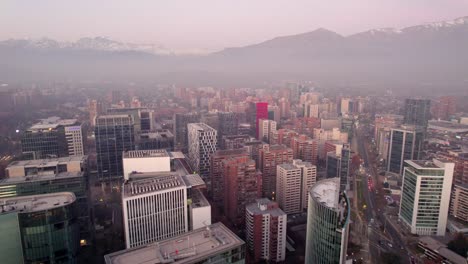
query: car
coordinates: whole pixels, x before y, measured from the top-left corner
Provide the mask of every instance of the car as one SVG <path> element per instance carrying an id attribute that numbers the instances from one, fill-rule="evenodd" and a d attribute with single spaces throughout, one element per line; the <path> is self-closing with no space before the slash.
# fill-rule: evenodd
<path id="1" fill-rule="evenodd" d="M 390 243 L 388 243 L 388 246 L 391 248 L 393 248 L 393 245 Z"/>

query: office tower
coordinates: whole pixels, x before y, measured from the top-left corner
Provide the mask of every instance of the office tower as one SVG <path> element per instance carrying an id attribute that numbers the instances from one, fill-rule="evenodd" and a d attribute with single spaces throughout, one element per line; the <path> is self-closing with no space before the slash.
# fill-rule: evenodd
<path id="1" fill-rule="evenodd" d="M 92 239 L 93 235 L 92 231 L 93 229 L 92 224 L 91 213 L 88 189 L 88 170 L 87 166 L 88 156 L 80 156 L 78 157 L 67 157 L 52 159 L 15 161 L 9 164 L 5 170 L 6 174 L 6 178 L 0 180 L 0 199 L 19 196 L 38 195 L 46 193 L 73 192 L 77 200 L 76 204 L 78 212 L 78 221 L 80 228 L 80 239 L 84 245 L 88 244 Z"/>
<path id="2" fill-rule="evenodd" d="M 464 222 L 468 222 L 468 185 L 464 185 L 454 184 L 453 187 L 451 197 L 449 213 L 452 216 Z"/>
<path id="3" fill-rule="evenodd" d="M 125 180 L 129 180 L 129 175 L 133 173 L 160 172 L 171 172 L 170 162 L 170 158 L 169 153 L 165 150 L 161 149 L 159 150 L 137 150 L 125 151 L 123 154 L 123 175 Z"/>
<path id="4" fill-rule="evenodd" d="M 159 149 L 174 150 L 174 135 L 170 130 L 166 129 L 159 129 L 149 132 L 141 132 L 140 137 L 138 144 L 138 149 L 143 150 Z"/>
<path id="5" fill-rule="evenodd" d="M 107 115 L 105 116 L 100 116 L 96 118 L 95 134 L 97 159 L 98 177 L 101 180 L 109 180 L 115 178 L 119 178 L 123 177 L 123 173 L 122 154 L 124 151 L 133 150 L 135 146 L 134 137 L 134 121 L 132 115 Z"/>
<path id="6" fill-rule="evenodd" d="M 250 157 L 246 149 L 235 149 L 233 150 L 220 150 L 216 151 L 212 156 L 211 154 L 210 163 L 210 168 L 211 188 L 210 190 L 212 199 L 215 204 L 219 206 L 224 205 L 223 200 L 225 195 L 224 180 L 224 174 L 222 165 L 222 161 L 229 158 L 244 157 Z"/>
<path id="7" fill-rule="evenodd" d="M 182 263 L 186 264 L 209 263 L 224 263 L 241 264 L 245 263 L 245 242 L 243 241 L 225 226 L 221 223 L 217 223 L 182 234 L 154 243 L 112 253 L 104 256 L 105 264 L 140 263 L 143 258 L 146 263 Z"/>
<path id="8" fill-rule="evenodd" d="M 154 115 L 154 111 L 153 110 L 145 109 L 140 109 L 140 121 L 141 131 L 145 132 L 152 131 L 156 128 L 155 123 Z"/>
<path id="9" fill-rule="evenodd" d="M 344 132 L 343 132 L 338 128 L 333 128 L 332 130 L 316 129 L 314 129 L 314 136 L 313 138 L 318 141 L 318 147 L 319 159 L 321 160 L 325 160 L 326 158 L 325 145 L 327 141 L 339 141 L 343 143 L 348 143 L 348 133 Z"/>
<path id="10" fill-rule="evenodd" d="M 263 260 L 270 262 L 280 262 L 285 260 L 287 219 L 287 214 L 281 210 L 276 202 L 273 202 L 266 198 L 261 198 L 246 206 L 246 237 L 247 247 L 250 253 L 253 257 L 253 261 L 257 263 Z"/>
<path id="11" fill-rule="evenodd" d="M 379 141 L 379 137 L 378 133 L 383 129 L 388 128 L 386 129 L 397 128 L 403 123 L 403 116 L 401 115 L 387 114 L 377 114 L 375 115 L 374 126 L 374 138 L 377 143 Z"/>
<path id="12" fill-rule="evenodd" d="M 455 114 L 456 110 L 456 102 L 455 97 L 451 96 L 444 96 L 435 100 L 433 107 L 431 110 L 433 118 L 436 119 L 449 120 L 449 118 Z"/>
<path id="13" fill-rule="evenodd" d="M 259 124 L 259 120 L 262 119 L 268 119 L 268 103 L 266 102 L 257 102 L 255 105 L 255 124 L 256 138 L 260 140 L 262 139 L 260 138 L 259 137 L 260 131 Z"/>
<path id="14" fill-rule="evenodd" d="M 261 184 L 262 182 L 261 177 L 261 173 L 257 171 L 255 161 L 246 156 L 240 156 L 236 157 L 229 157 L 223 160 L 221 165 L 224 184 L 223 200 L 224 202 L 224 211 L 227 218 L 232 223 L 237 226 L 243 226 L 245 223 L 245 209 L 246 205 L 255 201 L 256 199 L 261 197 L 262 189 Z"/>
<path id="15" fill-rule="evenodd" d="M 29 263 L 77 263 L 77 257 L 80 244 L 79 229 L 77 218 L 78 211 L 76 207 L 76 198 L 73 193 L 67 192 L 60 192 L 58 193 L 46 194 L 27 196 L 4 198 L 0 199 L 0 231 L 1 229 L 0 243 L 3 247 L 0 247 L 1 262 L 6 264 Z"/>
<path id="16" fill-rule="evenodd" d="M 68 156 L 83 156 L 85 153 L 84 148 L 83 131 L 82 126 L 81 124 L 77 124 L 73 126 L 66 126 L 65 129 L 65 137 L 67 142 Z"/>
<path id="17" fill-rule="evenodd" d="M 196 113 L 178 114 L 178 113 L 174 115 L 174 146 L 175 150 L 181 150 L 185 153 L 188 149 L 188 130 L 187 125 L 190 123 L 196 123 L 200 122 L 200 115 Z"/>
<path id="18" fill-rule="evenodd" d="M 239 120 L 238 119 L 238 114 L 231 112 L 218 112 L 219 123 L 218 136 L 218 142 L 221 142 L 222 137 L 225 136 L 237 135 L 238 133 Z"/>
<path id="19" fill-rule="evenodd" d="M 140 246 L 179 235 L 188 231 L 187 198 L 187 188 L 181 176 L 174 174 L 165 174 L 167 175 L 129 181 L 123 184 L 122 193 L 123 214 L 126 248 L 131 248 Z"/>
<path id="20" fill-rule="evenodd" d="M 263 197 L 274 197 L 276 189 L 276 173 L 277 165 L 285 163 L 292 163 L 293 158 L 292 149 L 287 147 L 283 145 L 271 145 L 259 150 L 259 168 L 262 173 L 262 181 Z"/>
<path id="21" fill-rule="evenodd" d="M 293 160 L 293 164 L 288 163 L 277 165 L 277 177 L 276 200 L 283 211 L 288 214 L 304 212 L 302 211 L 307 208 L 307 204 L 308 190 L 315 184 L 317 175 L 317 168 L 309 162 L 304 162 L 300 160 Z"/>
<path id="22" fill-rule="evenodd" d="M 425 128 L 427 128 L 428 124 L 428 120 L 430 119 L 430 100 L 424 99 L 405 99 L 404 116 L 404 123 L 407 124 L 418 126 Z"/>
<path id="23" fill-rule="evenodd" d="M 105 113 L 107 108 L 103 101 L 97 100 L 90 100 L 89 103 L 88 107 L 89 115 L 89 121 L 90 125 L 94 127 L 95 125 L 95 121 L 96 117 Z"/>
<path id="24" fill-rule="evenodd" d="M 340 191 L 344 191 L 349 190 L 349 181 L 348 181 L 350 174 L 350 169 L 351 157 L 350 152 L 349 145 L 344 145 L 341 149 L 336 152 L 331 152 L 327 153 L 326 168 L 326 174 L 327 178 L 340 178 Z"/>
<path id="25" fill-rule="evenodd" d="M 280 118 L 288 118 L 290 114 L 290 104 L 289 100 L 283 97 L 278 100 L 278 104 L 280 108 Z"/>
<path id="26" fill-rule="evenodd" d="M 295 159 L 299 159 L 305 161 L 310 162 L 315 165 L 317 164 L 318 160 L 318 141 L 313 139 L 311 139 L 305 135 L 301 135 L 293 138 L 291 142 L 291 147 L 293 151 L 293 158 Z"/>
<path id="27" fill-rule="evenodd" d="M 61 119 L 58 117 L 52 117 L 42 120 L 31 127 L 24 132 L 21 139 L 21 145 L 23 154 L 30 159 L 38 159 L 71 156 L 75 155 L 79 156 L 84 154 L 83 133 L 81 125 L 77 121 L 76 119 Z"/>
<path id="28" fill-rule="evenodd" d="M 399 218 L 410 230 L 411 234 L 424 235 L 431 235 L 444 236 L 446 229 L 454 167 L 454 163 L 446 163 L 435 159 L 431 161 L 406 160 L 403 178 Z"/>
<path id="29" fill-rule="evenodd" d="M 193 170 L 195 170 L 203 179 L 210 187 L 211 181 L 209 178 L 210 162 L 211 155 L 216 152 L 217 148 L 217 131 L 211 127 L 203 123 L 191 123 L 187 125 L 188 129 L 188 157 L 190 161 Z"/>
<path id="30" fill-rule="evenodd" d="M 258 133 L 259 138 L 257 139 L 267 142 L 271 141 L 270 140 L 270 135 L 276 131 L 277 124 L 275 121 L 266 119 L 261 119 L 259 120 L 258 121 L 258 129 L 259 135 Z"/>
<path id="31" fill-rule="evenodd" d="M 269 105 L 268 108 L 268 118 L 269 120 L 273 120 L 277 122 L 278 124 L 281 120 L 281 111 L 279 106 L 275 105 Z"/>
<path id="32" fill-rule="evenodd" d="M 391 130 L 387 168 L 387 171 L 401 175 L 403 172 L 404 160 L 415 160 L 419 159 L 422 151 L 423 143 L 423 137 L 424 133 L 422 129 L 414 126 L 406 126 L 406 125 L 399 128 L 395 128 Z"/>
<path id="33" fill-rule="evenodd" d="M 345 264 L 346 258 L 349 230 L 350 212 L 350 207 L 349 200 L 345 192 L 340 192 L 340 182 L 339 178 L 332 178 L 319 181 L 310 189 L 309 193 L 307 219 L 307 227 L 306 246 L 305 263 L 324 264 L 334 263 L 339 264 Z"/>
<path id="34" fill-rule="evenodd" d="M 223 136 L 220 145 L 221 149 L 225 150 L 229 150 L 238 149 L 243 147 L 245 143 L 249 142 L 251 138 L 249 135 L 232 135 L 228 136 Z"/>

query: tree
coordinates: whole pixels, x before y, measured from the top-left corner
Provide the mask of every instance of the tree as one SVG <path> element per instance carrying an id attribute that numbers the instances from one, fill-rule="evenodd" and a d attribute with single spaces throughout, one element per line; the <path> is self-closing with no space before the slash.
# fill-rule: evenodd
<path id="1" fill-rule="evenodd" d="M 458 254 L 466 258 L 467 257 L 468 245 L 468 241 L 462 233 L 457 233 L 454 239 L 449 242 L 448 244 L 448 248 Z"/>
<path id="2" fill-rule="evenodd" d="M 401 257 L 398 255 L 394 253 L 386 252 L 387 253 L 383 253 L 381 256 L 382 263 L 387 264 L 400 264 L 401 262 Z"/>

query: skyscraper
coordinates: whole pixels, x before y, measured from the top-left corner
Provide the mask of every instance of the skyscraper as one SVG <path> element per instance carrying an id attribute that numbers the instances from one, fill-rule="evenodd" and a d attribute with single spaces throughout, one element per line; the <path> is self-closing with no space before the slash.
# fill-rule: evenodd
<path id="1" fill-rule="evenodd" d="M 147 244 L 164 239 L 179 235 L 188 231 L 187 198 L 187 188 L 181 176 L 169 173 L 168 175 L 128 181 L 123 185 L 122 196 L 123 211 L 125 238 L 127 248 L 131 248 Z"/>
<path id="2" fill-rule="evenodd" d="M 224 211 L 226 216 L 230 222 L 238 226 L 243 226 L 245 223 L 245 209 L 246 205 L 255 201 L 255 199 L 260 198 L 262 193 L 261 184 L 262 182 L 261 177 L 261 173 L 257 171 L 255 161 L 246 156 L 240 156 L 236 157 L 229 157 L 222 161 L 222 172 L 224 184 L 223 201 L 224 199 Z"/>
<path id="3" fill-rule="evenodd" d="M 217 148 L 217 131 L 213 128 L 203 123 L 191 123 L 187 125 L 188 129 L 188 157 L 193 168 L 202 178 L 206 182 L 209 187 L 212 181 L 209 179 L 210 161 L 211 155 L 216 152 Z"/>
<path id="4" fill-rule="evenodd" d="M 406 160 L 403 178 L 401 201 L 400 205 L 399 218 L 410 230 L 412 234 L 432 236 L 430 235 L 444 236 L 446 229 L 454 167 L 454 163 L 446 163 L 435 159 L 431 161 Z"/>
<path id="5" fill-rule="evenodd" d="M 259 124 L 259 120 L 262 119 L 268 119 L 268 103 L 266 102 L 257 102 L 255 105 L 255 120 L 256 138 L 261 140 L 261 138 L 259 138 L 260 131 Z"/>
<path id="6" fill-rule="evenodd" d="M 319 181 L 310 189 L 308 203 L 306 247 L 305 263 L 324 264 L 334 263 L 337 264 L 344 264 L 346 260 L 347 247 L 349 231 L 350 211 L 350 206 L 348 198 L 345 192 L 340 192 L 340 182 L 339 178 L 331 178 Z"/>
<path id="7" fill-rule="evenodd" d="M 274 197 L 276 189 L 276 173 L 277 165 L 285 163 L 292 163 L 293 159 L 292 149 L 287 147 L 283 145 L 274 145 L 268 146 L 268 145 L 264 148 L 259 150 L 259 167 L 262 173 L 262 182 L 263 196 L 268 198 Z"/>
<path id="8" fill-rule="evenodd" d="M 100 180 L 108 180 L 114 178 L 119 178 L 123 177 L 123 171 L 122 152 L 135 149 L 134 134 L 134 121 L 132 115 L 106 115 L 104 116 L 100 116 L 96 118 L 95 135 L 97 160 L 98 176 Z"/>
<path id="9" fill-rule="evenodd" d="M 260 119 L 258 122 L 259 140 L 266 141 L 264 142 L 269 142 L 270 140 L 270 135 L 275 132 L 276 132 L 277 125 L 276 121 L 265 119 Z"/>
<path id="10" fill-rule="evenodd" d="M 304 162 L 300 160 L 294 160 L 292 165 L 288 163 L 277 165 L 277 175 L 276 200 L 280 207 L 285 213 L 290 214 L 303 212 L 303 210 L 307 208 L 307 204 L 308 190 L 315 184 L 317 175 L 317 167 L 308 162 Z"/>
<path id="11" fill-rule="evenodd" d="M 454 184 L 451 196 L 450 206 L 450 210 L 449 211 L 450 215 L 464 222 L 468 222 L 468 185 L 464 184 Z"/>
<path id="12" fill-rule="evenodd" d="M 254 262 L 256 263 L 262 260 L 266 260 L 270 262 L 280 262 L 285 260 L 286 254 L 286 243 L 287 215 L 279 207 L 277 203 L 265 198 L 261 198 L 246 206 L 246 241 L 249 252 L 252 254 Z"/>
<path id="13" fill-rule="evenodd" d="M 349 189 L 349 168 L 351 160 L 349 145 L 344 145 L 342 149 L 336 152 L 331 152 L 327 153 L 326 168 L 326 174 L 327 178 L 340 178 L 340 191 L 344 191 Z"/>
<path id="14" fill-rule="evenodd" d="M 188 132 L 187 125 L 190 123 L 196 123 L 200 122 L 200 115 L 196 113 L 192 113 L 180 114 L 178 113 L 174 115 L 174 149 L 177 150 L 183 150 L 185 153 L 188 149 Z"/>
<path id="15" fill-rule="evenodd" d="M 2 234 L 0 237 L 0 253 L 2 260 L 1 262 L 6 264 L 27 263 L 77 263 L 77 259 L 80 243 L 78 219 L 78 210 L 76 207 L 76 198 L 74 194 L 69 192 L 61 192 L 57 193 L 5 198 L 0 199 L 0 229 Z"/>
<path id="16" fill-rule="evenodd" d="M 428 125 L 428 121 L 430 118 L 430 104 L 431 106 L 430 100 L 426 99 L 405 99 L 404 118 L 404 123 L 412 125 L 420 126 L 426 129 Z"/>
<path id="17" fill-rule="evenodd" d="M 410 126 L 405 125 L 400 128 L 395 128 L 391 130 L 390 140 L 389 147 L 389 152 L 387 166 L 387 171 L 401 175 L 403 172 L 404 160 L 419 159 L 422 149 L 424 136 L 423 131 L 420 127 Z"/>
<path id="18" fill-rule="evenodd" d="M 441 97 L 436 100 L 432 109 L 432 112 L 434 119 L 450 120 L 448 119 L 455 114 L 456 110 L 456 102 L 455 97 L 451 96 L 445 96 Z"/>

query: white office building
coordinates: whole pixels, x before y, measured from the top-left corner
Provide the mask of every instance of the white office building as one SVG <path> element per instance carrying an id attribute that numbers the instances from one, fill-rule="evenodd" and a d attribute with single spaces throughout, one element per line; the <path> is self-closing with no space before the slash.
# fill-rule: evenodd
<path id="1" fill-rule="evenodd" d="M 435 159 L 431 161 L 406 160 L 403 177 L 402 192 L 400 207 L 399 218 L 409 228 L 411 233 L 419 235 L 431 235 L 444 236 L 446 230 L 450 199 L 454 168 L 454 163 L 448 163 Z"/>
<path id="2" fill-rule="evenodd" d="M 300 160 L 294 160 L 292 165 L 288 163 L 277 165 L 277 177 L 276 196 L 276 200 L 283 211 L 288 214 L 299 213 L 307 208 L 308 190 L 315 184 L 317 171 L 316 166 L 311 164 L 310 162 L 304 162 Z"/>
<path id="3" fill-rule="evenodd" d="M 277 122 L 272 120 L 264 119 L 259 119 L 259 140 L 266 140 L 268 143 L 270 140 L 271 133 L 276 132 L 277 128 Z"/>
<path id="4" fill-rule="evenodd" d="M 217 131 L 213 128 L 203 123 L 190 123 L 187 125 L 188 129 L 188 156 L 193 169 L 197 172 L 208 185 L 210 185 L 209 173 L 210 163 L 210 158 L 213 153 L 216 152 L 217 146 Z"/>
<path id="5" fill-rule="evenodd" d="M 187 204 L 187 188 L 182 176 L 175 174 L 166 174 L 168 175 L 147 178 L 143 179 L 128 181 L 123 185 L 122 194 L 125 239 L 126 241 L 126 248 L 131 248 L 141 246 L 153 242 L 173 237 L 189 231 Z"/>
<path id="6" fill-rule="evenodd" d="M 85 154 L 84 149 L 83 138 L 82 125 L 80 124 L 76 124 L 71 126 L 66 126 L 64 127 L 65 131 L 65 137 L 67 142 L 68 148 L 68 155 L 71 156 L 82 156 Z"/>
<path id="7" fill-rule="evenodd" d="M 156 150 L 139 150 L 125 151 L 123 154 L 123 163 L 124 179 L 128 180 L 130 174 L 134 174 L 152 172 L 167 172 L 171 171 L 170 162 L 170 155 L 166 150 L 162 149 Z"/>

